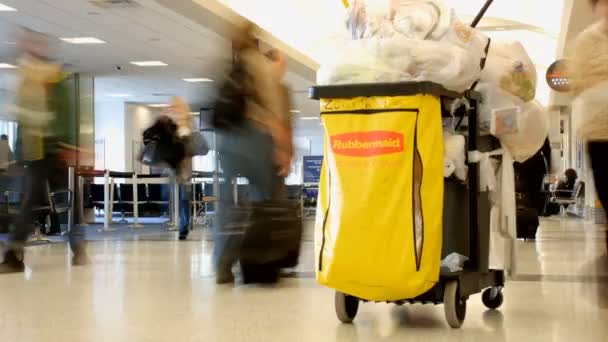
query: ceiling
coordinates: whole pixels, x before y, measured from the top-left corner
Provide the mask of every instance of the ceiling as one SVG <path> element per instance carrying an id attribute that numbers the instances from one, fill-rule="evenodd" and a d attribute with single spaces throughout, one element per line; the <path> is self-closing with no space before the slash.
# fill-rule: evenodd
<path id="1" fill-rule="evenodd" d="M 173 9 L 153 0 L 136 0 L 137 6 L 113 6 L 106 8 L 99 7 L 86 0 L 0 0 L 4 4 L 16 8 L 18 12 L 0 12 L 0 62 L 14 64 L 18 54 L 16 42 L 20 26 L 48 34 L 52 37 L 54 55 L 65 64 L 69 70 L 96 76 L 96 101 L 127 101 L 145 103 L 166 103 L 171 95 L 181 95 L 195 107 L 207 103 L 214 88 L 214 83 L 187 83 L 181 79 L 202 77 L 220 80 L 229 64 L 230 44 L 222 33 L 208 28 L 205 24 L 182 15 Z M 314 81 L 310 72 L 303 77 L 294 72 L 288 72 L 287 80 L 296 93 L 294 97 L 295 107 L 302 111 L 301 115 L 314 115 L 317 111 L 316 103 L 307 99 L 306 90 Z M 73 45 L 59 41 L 58 37 L 94 37 L 104 40 L 108 44 L 92 45 Z M 168 63 L 168 67 L 134 67 L 129 61 L 158 60 Z M 12 71 L 0 69 L 1 84 L 11 84 Z M 317 124 L 302 121 L 299 125 L 316 129 Z M 127 98 L 113 97 L 119 95 L 131 95 Z M 183 0 L 176 4 L 188 2 Z"/>

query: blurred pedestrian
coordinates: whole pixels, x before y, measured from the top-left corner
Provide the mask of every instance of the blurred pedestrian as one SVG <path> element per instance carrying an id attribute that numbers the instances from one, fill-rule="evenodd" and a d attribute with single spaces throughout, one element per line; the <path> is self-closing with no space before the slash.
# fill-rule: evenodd
<path id="1" fill-rule="evenodd" d="M 187 153 L 185 158 L 181 162 L 175 171 L 175 179 L 180 185 L 179 240 L 187 240 L 191 227 L 191 208 L 192 190 L 190 181 L 192 176 L 192 157 Z M 190 108 L 183 98 L 179 97 L 173 97 L 171 105 L 166 113 L 177 126 L 176 134 L 179 140 L 184 140 L 193 135 L 193 121 L 190 112 Z"/>
<path id="2" fill-rule="evenodd" d="M 258 27 L 247 21 L 234 36 L 232 41 L 234 60 L 230 83 L 239 85 L 241 89 L 220 88 L 220 98 L 224 98 L 240 91 L 245 101 L 241 113 L 219 113 L 216 107 L 216 116 L 224 114 L 232 119 L 233 125 L 226 125 L 219 129 L 218 150 L 225 181 L 220 188 L 220 201 L 215 240 L 214 258 L 217 275 L 216 281 L 220 284 L 234 282 L 232 267 L 239 257 L 239 250 L 244 230 L 248 229 L 251 206 L 266 201 L 277 201 L 287 197 L 284 179 L 289 173 L 293 156 L 292 134 L 289 91 L 282 81 L 286 71 L 285 59 L 278 51 L 274 50 L 265 55 L 260 52 L 258 41 L 254 35 Z M 249 191 L 246 199 L 234 198 L 237 177 L 247 178 Z M 238 96 L 231 99 L 238 104 Z"/>
<path id="3" fill-rule="evenodd" d="M 52 62 L 49 57 L 48 38 L 43 34 L 25 29 L 21 41 L 22 55 L 18 61 L 19 84 L 16 93 L 15 104 L 12 109 L 19 124 L 16 148 L 16 159 L 23 168 L 22 181 L 23 194 L 20 212 L 15 222 L 15 228 L 10 237 L 0 269 L 0 273 L 20 272 L 24 270 L 24 246 L 31 233 L 35 230 L 33 220 L 35 207 L 48 206 L 50 185 L 64 183 L 66 180 L 54 179 L 67 174 L 67 159 L 73 159 L 76 154 L 76 131 L 73 125 L 74 112 L 70 104 L 65 85 L 66 74 L 60 65 Z M 87 263 L 86 250 L 83 237 L 77 229 L 70 231 L 70 246 L 73 253 L 72 263 L 77 266 Z"/>
<path id="4" fill-rule="evenodd" d="M 605 157 L 608 153 L 608 99 L 606 95 L 608 91 L 608 0 L 590 0 L 594 12 L 599 20 L 588 28 L 577 37 L 571 58 L 570 70 L 572 75 L 571 83 L 572 91 L 577 98 L 573 104 L 573 113 L 575 118 L 579 123 L 578 134 L 586 140 L 598 198 L 608 216 L 608 158 Z M 608 236 L 606 236 L 606 244 L 608 249 Z"/>

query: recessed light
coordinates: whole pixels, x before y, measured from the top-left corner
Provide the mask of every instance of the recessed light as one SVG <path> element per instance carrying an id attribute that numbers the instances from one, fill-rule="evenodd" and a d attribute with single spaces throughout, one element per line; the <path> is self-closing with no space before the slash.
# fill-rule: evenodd
<path id="1" fill-rule="evenodd" d="M 11 64 L 5 63 L 0 63 L 0 69 L 15 69 L 16 67 L 16 66 Z"/>
<path id="2" fill-rule="evenodd" d="M 214 80 L 207 78 L 184 78 L 181 80 L 191 83 L 197 83 L 210 82 L 214 82 Z"/>
<path id="3" fill-rule="evenodd" d="M 290 112 L 296 114 L 301 113 L 301 111 L 296 109 L 292 109 L 291 111 L 290 109 Z"/>
<path id="4" fill-rule="evenodd" d="M 93 37 L 73 37 L 69 38 L 61 38 L 59 39 L 67 43 L 74 44 L 106 44 L 106 42 L 100 39 Z"/>
<path id="5" fill-rule="evenodd" d="M 127 98 L 132 96 L 129 94 L 108 94 L 109 97 L 118 98 Z"/>
<path id="6" fill-rule="evenodd" d="M 161 61 L 134 61 L 129 63 L 131 64 L 142 67 L 153 67 L 161 66 L 165 66 L 169 65 Z"/>
<path id="7" fill-rule="evenodd" d="M 15 12 L 18 10 L 14 8 L 0 3 L 0 11 L 5 12 Z"/>
<path id="8" fill-rule="evenodd" d="M 299 119 L 304 120 L 319 120 L 319 118 L 317 117 L 302 117 Z"/>
<path id="9" fill-rule="evenodd" d="M 148 107 L 157 108 L 166 108 L 171 106 L 168 104 L 149 104 Z"/>

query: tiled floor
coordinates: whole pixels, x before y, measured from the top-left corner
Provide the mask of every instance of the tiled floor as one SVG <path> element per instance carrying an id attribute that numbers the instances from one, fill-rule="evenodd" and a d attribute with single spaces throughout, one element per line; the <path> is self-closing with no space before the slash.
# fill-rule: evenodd
<path id="1" fill-rule="evenodd" d="M 461 330 L 450 330 L 444 321 L 442 307 L 410 305 L 403 307 L 381 304 L 364 304 L 354 325 L 339 325 L 333 310 L 333 292 L 317 285 L 312 277 L 313 257 L 310 230 L 306 235 L 298 277 L 286 280 L 276 287 L 236 286 L 214 286 L 210 264 L 211 243 L 199 238 L 189 242 L 168 241 L 171 236 L 131 238 L 126 241 L 109 240 L 92 242 L 89 247 L 92 265 L 72 269 L 64 243 L 29 248 L 27 258 L 28 270 L 24 274 L 0 275 L 0 341 L 21 342 L 54 341 L 61 342 L 102 341 L 265 341 L 555 341 L 606 341 L 608 336 L 608 265 L 604 244 L 605 232 L 602 228 L 572 220 L 549 219 L 544 221 L 536 243 L 518 243 L 519 275 L 504 288 L 505 304 L 499 312 L 486 311 L 478 296 L 470 298 L 466 322 Z"/>

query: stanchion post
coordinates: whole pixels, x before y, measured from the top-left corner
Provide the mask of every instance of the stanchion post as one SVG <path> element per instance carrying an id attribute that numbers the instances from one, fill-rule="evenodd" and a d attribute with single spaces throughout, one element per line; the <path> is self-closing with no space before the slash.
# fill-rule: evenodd
<path id="1" fill-rule="evenodd" d="M 111 229 L 110 225 L 112 221 L 113 203 L 113 181 L 110 180 L 110 175 L 109 170 L 105 170 L 104 173 L 104 227 L 99 231 L 106 232 L 112 232 L 116 229 Z"/>
<path id="2" fill-rule="evenodd" d="M 133 199 L 133 207 L 134 221 L 133 225 L 130 226 L 130 228 L 143 228 L 143 225 L 139 224 L 138 199 L 138 180 L 137 173 L 134 172 L 132 177 Z"/>
<path id="3" fill-rule="evenodd" d="M 109 229 L 111 219 L 110 204 L 111 199 L 110 199 L 109 176 L 109 171 L 105 169 L 104 174 L 104 225 L 103 229 L 104 231 Z"/>
<path id="4" fill-rule="evenodd" d="M 74 221 L 74 213 L 75 181 L 75 169 L 72 165 L 68 169 L 68 189 L 70 192 L 68 218 L 68 226 L 67 224 L 68 234 L 73 229 Z"/>

